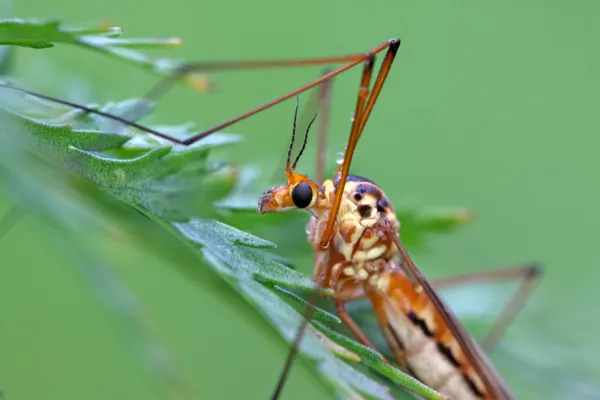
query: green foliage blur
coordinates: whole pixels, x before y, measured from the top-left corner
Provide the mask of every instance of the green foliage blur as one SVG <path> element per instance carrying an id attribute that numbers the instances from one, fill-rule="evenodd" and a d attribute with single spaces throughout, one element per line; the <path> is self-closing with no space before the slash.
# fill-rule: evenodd
<path id="1" fill-rule="evenodd" d="M 598 399 L 600 370 L 593 305 L 597 304 L 593 244 L 600 192 L 594 180 L 598 175 L 596 120 L 599 56 L 592 51 L 599 30 L 593 16 L 598 10 L 594 3 L 504 3 L 491 6 L 478 3 L 411 5 L 388 1 L 359 4 L 336 1 L 317 5 L 270 2 L 191 4 L 178 1 L 152 7 L 138 1 L 90 4 L 61 2 L 20 1 L 14 4 L 12 15 L 41 17 L 53 15 L 71 23 L 107 19 L 124 28 L 129 37 L 183 37 L 182 48 L 155 51 L 156 56 L 203 60 L 306 57 L 362 52 L 396 35 L 404 40 L 398 58 L 357 152 L 352 171 L 379 182 L 399 211 L 439 205 L 466 206 L 476 214 L 475 222 L 451 235 L 416 238 L 409 248 L 425 273 L 434 278 L 539 260 L 546 273 L 536 293 L 491 357 L 520 399 Z M 55 175 L 51 166 L 21 158 L 2 182 L 0 210 L 15 221 L 0 242 L 0 386 L 6 399 L 137 398 L 267 398 L 288 348 L 269 324 L 213 271 L 159 225 L 74 176 Z M 20 85 L 74 101 L 101 103 L 143 95 L 156 82 L 157 76 L 100 54 L 64 45 L 48 50 L 19 49 L 12 60 Z M 215 93 L 198 93 L 180 84 L 158 106 L 151 120 L 169 125 L 192 121 L 199 127 L 211 126 L 317 77 L 319 68 L 215 74 L 209 77 L 216 82 Z M 239 144 L 215 152 L 214 159 L 261 168 L 253 190 L 269 187 L 283 180 L 282 162 L 291 127 L 293 105 L 291 101 L 227 129 L 245 139 Z M 279 244 L 276 253 L 292 261 L 299 271 L 310 273 L 311 262 L 303 230 L 305 215 L 256 216 L 228 211 L 217 219 Z M 516 285 L 484 285 L 443 291 L 471 332 L 481 338 Z M 343 147 L 358 84 L 358 69 L 335 79 L 330 141 L 330 164 Z M 331 391 L 315 375 L 312 363 L 297 362 L 283 398 L 331 398 Z M 299 164 L 309 175 L 313 172 L 314 146 Z M 410 221 L 405 221 L 403 236 L 410 238 Z M 370 333 L 377 335 L 371 320 Z"/>

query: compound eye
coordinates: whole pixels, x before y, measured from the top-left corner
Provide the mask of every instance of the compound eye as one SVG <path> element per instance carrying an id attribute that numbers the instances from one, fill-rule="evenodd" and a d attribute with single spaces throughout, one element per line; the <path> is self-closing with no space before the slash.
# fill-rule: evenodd
<path id="1" fill-rule="evenodd" d="M 291 195 L 293 203 L 299 208 L 305 208 L 310 204 L 312 200 L 313 194 L 312 188 L 309 183 L 305 182 L 301 182 L 295 186 L 292 191 Z"/>

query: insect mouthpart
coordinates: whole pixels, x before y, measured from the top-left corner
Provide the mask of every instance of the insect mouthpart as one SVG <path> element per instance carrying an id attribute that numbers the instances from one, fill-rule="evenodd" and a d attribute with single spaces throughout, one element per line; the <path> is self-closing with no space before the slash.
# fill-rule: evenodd
<path id="1" fill-rule="evenodd" d="M 260 214 L 266 213 L 270 211 L 273 211 L 277 206 L 275 201 L 272 195 L 272 189 L 267 191 L 262 194 L 264 195 L 259 198 L 258 205 L 258 210 Z"/>
<path id="2" fill-rule="evenodd" d="M 289 192 L 287 186 L 279 186 L 266 191 L 259 199 L 258 204 L 258 209 L 259 213 L 277 212 L 284 211 L 289 208 L 288 203 L 292 201 L 289 198 Z"/>

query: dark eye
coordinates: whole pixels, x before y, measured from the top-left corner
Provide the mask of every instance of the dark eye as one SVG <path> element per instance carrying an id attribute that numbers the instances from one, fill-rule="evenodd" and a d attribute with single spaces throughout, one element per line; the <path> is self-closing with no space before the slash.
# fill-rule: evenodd
<path id="1" fill-rule="evenodd" d="M 301 182 L 296 185 L 293 189 L 291 194 L 293 202 L 298 208 L 306 208 L 311 203 L 313 195 L 312 189 L 309 183 L 305 182 Z"/>
<path id="2" fill-rule="evenodd" d="M 363 197 L 362 193 L 358 193 L 358 192 L 354 194 L 354 198 L 356 201 L 360 201 Z"/>

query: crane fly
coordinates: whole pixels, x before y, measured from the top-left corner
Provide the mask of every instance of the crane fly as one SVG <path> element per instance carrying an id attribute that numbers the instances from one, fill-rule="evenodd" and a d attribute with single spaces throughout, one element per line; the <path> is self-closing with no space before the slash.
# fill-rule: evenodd
<path id="1" fill-rule="evenodd" d="M 372 180 L 348 173 L 357 144 L 394 60 L 395 52 L 388 51 L 371 90 L 374 56 L 365 61 L 352 125 L 344 157 L 333 177 L 319 185 L 323 175 L 325 147 L 324 133 L 320 133 L 316 174 L 319 178 L 316 182 L 295 170 L 305 148 L 313 118 L 306 129 L 301 149 L 292 163 L 291 155 L 296 133 L 297 103 L 294 118 L 294 124 L 285 170 L 286 184 L 267 190 L 258 201 L 259 213 L 281 212 L 297 209 L 307 210 L 311 215 L 307 230 L 308 240 L 316 250 L 313 278 L 321 288 L 332 289 L 335 307 L 341 319 L 360 342 L 371 348 L 376 349 L 346 311 L 346 302 L 366 298 L 370 300 L 384 335 L 398 362 L 403 369 L 429 386 L 454 399 L 468 399 L 507 400 L 516 398 L 483 354 L 482 350 L 468 335 L 452 312 L 437 294 L 432 287 L 489 280 L 523 278 L 523 284 L 494 326 L 482 347 L 490 350 L 526 300 L 540 271 L 537 265 L 528 265 L 443 280 L 431 284 L 416 266 L 403 245 L 398 232 L 400 225 L 393 207 L 381 188 Z M 272 398 L 278 400 L 312 311 L 309 306 L 289 354 Z M 329 93 L 324 90 L 321 103 L 327 117 Z M 308 304 L 317 302 L 314 296 Z"/>
<path id="2" fill-rule="evenodd" d="M 342 320 L 362 344 L 375 348 L 345 310 L 346 302 L 366 297 L 371 301 L 385 337 L 399 365 L 422 382 L 456 399 L 506 400 L 515 398 L 477 345 L 464 330 L 454 315 L 432 288 L 437 287 L 494 280 L 523 278 L 523 284 L 506 307 L 482 347 L 489 350 L 521 307 L 532 288 L 540 269 L 533 265 L 450 278 L 430 283 L 412 261 L 404 247 L 398 233 L 400 225 L 393 207 L 379 186 L 369 179 L 350 174 L 349 169 L 356 146 L 387 77 L 400 45 L 400 39 L 391 39 L 365 53 L 344 56 L 289 60 L 238 61 L 186 64 L 176 75 L 153 88 L 148 98 L 163 93 L 188 71 L 218 71 L 342 64 L 309 83 L 236 117 L 184 139 L 179 139 L 110 113 L 2 83 L 0 86 L 108 118 L 178 144 L 189 145 L 218 131 L 317 86 L 321 87 L 321 132 L 326 126 L 329 94 L 326 85 L 334 77 L 360 64 L 363 68 L 352 126 L 344 157 L 333 178 L 320 185 L 294 171 L 307 143 L 309 129 L 313 119 L 306 130 L 300 152 L 292 164 L 291 152 L 295 136 L 295 123 L 285 171 L 287 184 L 265 192 L 259 201 L 259 213 L 305 209 L 312 214 L 309 224 L 308 238 L 315 251 L 315 266 L 313 277 L 321 287 L 333 289 L 334 304 Z M 279 397 L 312 309 L 308 308 L 272 397 Z M 320 134 L 316 175 L 318 183 L 323 178 L 325 135 Z M 387 50 L 372 89 L 371 84 L 376 54 Z M 316 291 L 309 303 L 314 303 L 318 295 Z"/>

